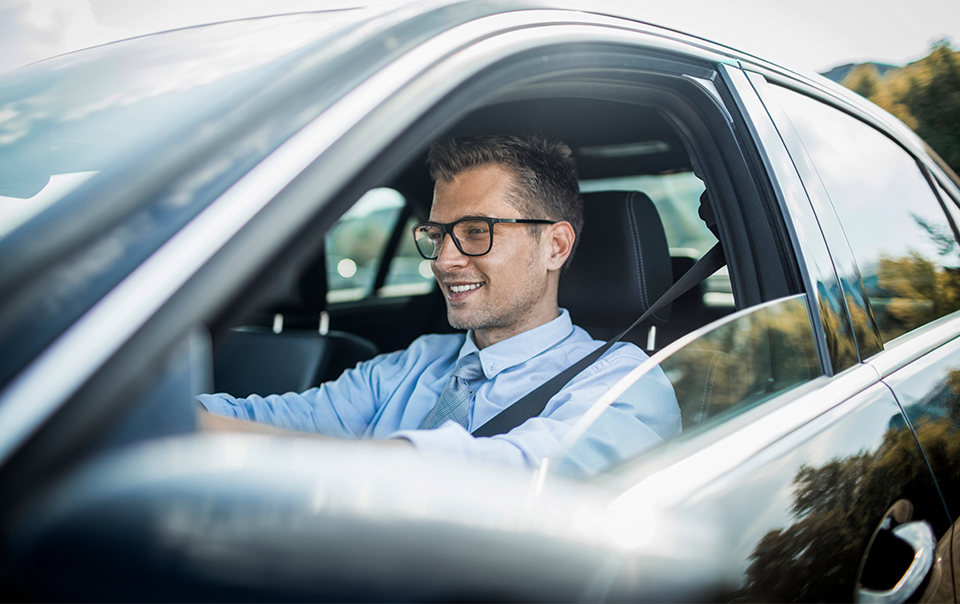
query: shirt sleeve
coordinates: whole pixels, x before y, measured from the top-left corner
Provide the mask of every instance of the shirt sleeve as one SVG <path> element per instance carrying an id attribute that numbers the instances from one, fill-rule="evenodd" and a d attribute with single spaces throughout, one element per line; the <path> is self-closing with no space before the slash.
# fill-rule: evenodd
<path id="1" fill-rule="evenodd" d="M 211 413 L 269 424 L 280 428 L 354 439 L 361 438 L 385 398 L 385 393 L 396 385 L 399 367 L 405 363 L 406 351 L 381 355 L 346 371 L 338 379 L 300 393 L 271 394 L 267 396 L 251 395 L 246 398 L 238 398 L 225 393 L 198 395 L 197 400 Z"/>
<path id="2" fill-rule="evenodd" d="M 419 450 L 427 454 L 441 453 L 458 455 L 474 459 L 538 467 L 546 457 L 565 473 L 581 476 L 594 474 L 680 433 L 680 410 L 672 387 L 660 368 L 656 367 L 641 378 L 618 400 L 604 410 L 568 449 L 566 441 L 585 414 L 610 387 L 639 365 L 645 358 L 622 352 L 601 360 L 581 374 L 550 400 L 543 413 L 502 435 L 476 438 L 455 422 L 449 421 L 435 430 L 408 430 L 396 432 L 394 436 L 407 439 Z"/>

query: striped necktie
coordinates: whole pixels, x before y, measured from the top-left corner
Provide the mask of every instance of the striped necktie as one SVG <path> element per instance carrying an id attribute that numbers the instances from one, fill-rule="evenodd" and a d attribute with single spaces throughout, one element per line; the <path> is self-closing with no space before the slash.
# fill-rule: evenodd
<path id="1" fill-rule="evenodd" d="M 469 388 L 468 383 L 482 376 L 482 366 L 477 353 L 471 353 L 460 359 L 453 371 L 441 395 L 437 404 L 427 415 L 420 425 L 419 429 L 434 429 L 448 419 L 454 420 L 466 429 L 469 422 L 469 404 L 474 391 Z"/>

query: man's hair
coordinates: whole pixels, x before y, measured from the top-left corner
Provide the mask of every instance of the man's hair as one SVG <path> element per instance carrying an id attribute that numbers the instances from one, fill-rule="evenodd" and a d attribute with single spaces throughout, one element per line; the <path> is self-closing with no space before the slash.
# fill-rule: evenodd
<path id="1" fill-rule="evenodd" d="M 538 136 L 515 136 L 495 134 L 488 134 L 455 139 L 447 137 L 439 139 L 431 145 L 427 159 L 431 177 L 436 181 L 450 182 L 462 172 L 492 164 L 498 164 L 510 170 L 515 177 L 515 185 L 508 201 L 522 213 L 524 218 L 568 221 L 573 227 L 576 238 L 564 268 L 570 264 L 583 226 L 583 203 L 580 195 L 576 167 L 570 148 L 563 143 L 550 141 Z M 541 230 L 534 225 L 535 232 L 538 237 Z"/>

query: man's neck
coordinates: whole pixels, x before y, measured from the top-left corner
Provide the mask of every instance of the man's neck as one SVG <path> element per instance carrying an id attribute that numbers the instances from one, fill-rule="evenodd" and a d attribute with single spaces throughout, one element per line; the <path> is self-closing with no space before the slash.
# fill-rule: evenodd
<path id="1" fill-rule="evenodd" d="M 497 327 L 477 329 L 472 331 L 474 343 L 478 349 L 482 349 L 545 324 L 555 319 L 560 316 L 559 307 L 554 306 L 551 311 L 538 314 L 537 317 L 513 326 L 507 327 Z"/>

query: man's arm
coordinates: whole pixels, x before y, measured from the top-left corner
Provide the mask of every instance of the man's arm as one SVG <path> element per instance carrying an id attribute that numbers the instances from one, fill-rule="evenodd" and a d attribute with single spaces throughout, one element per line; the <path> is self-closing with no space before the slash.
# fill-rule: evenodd
<path id="1" fill-rule="evenodd" d="M 279 435 L 319 435 L 279 428 L 268 424 L 214 414 L 202 409 L 197 410 L 197 425 L 200 430 L 210 432 L 246 432 Z"/>
<path id="2" fill-rule="evenodd" d="M 266 396 L 251 395 L 245 398 L 237 398 L 227 394 L 204 394 L 196 398 L 212 414 L 269 424 L 278 428 L 350 439 L 367 438 L 387 438 L 398 429 L 417 426 L 427 412 L 426 401 L 432 408 L 447 377 L 449 361 L 455 357 L 463 343 L 463 336 L 449 334 L 421 336 L 407 350 L 384 354 L 346 371 L 336 380 L 300 393 L 273 394 Z M 436 394 L 426 392 L 425 388 L 436 388 Z"/>
<path id="3" fill-rule="evenodd" d="M 314 433 L 285 429 L 263 423 L 218 415 L 212 414 L 201 408 L 197 412 L 197 425 L 199 430 L 207 432 L 240 432 L 284 436 L 294 436 L 334 440 L 346 440 Z M 374 441 L 382 444 L 408 447 L 412 447 L 411 441 L 401 438 Z"/>
<path id="4" fill-rule="evenodd" d="M 262 396 L 253 394 L 241 399 L 224 393 L 198 395 L 197 399 L 204 409 L 212 416 L 241 421 L 251 424 L 268 426 L 290 432 L 318 433 L 341 438 L 359 438 L 375 414 L 379 405 L 377 382 L 381 379 L 383 362 L 389 365 L 395 360 L 389 355 L 382 355 L 373 360 L 362 363 L 346 372 L 338 379 L 300 393 L 292 392 Z M 249 432 L 257 429 L 249 426 Z"/>

